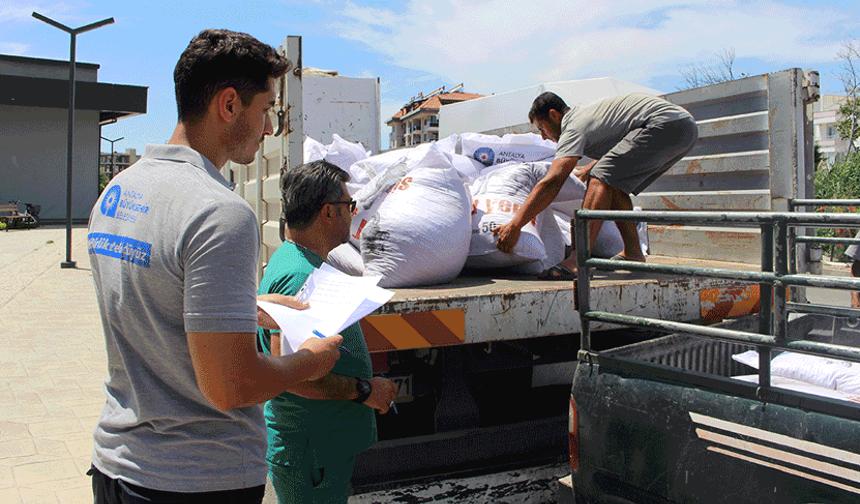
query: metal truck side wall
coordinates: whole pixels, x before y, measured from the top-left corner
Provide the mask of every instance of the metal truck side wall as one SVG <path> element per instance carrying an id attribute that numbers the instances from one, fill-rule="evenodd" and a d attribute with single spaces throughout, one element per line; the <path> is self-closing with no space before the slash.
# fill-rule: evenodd
<path id="1" fill-rule="evenodd" d="M 322 77 L 306 75 L 303 78 L 303 110 L 304 134 L 325 144 L 332 143 L 332 134 L 336 134 L 352 142 L 359 142 L 373 154 L 378 154 L 380 149 L 380 95 L 378 78 Z"/>
<path id="2" fill-rule="evenodd" d="M 761 211 L 788 211 L 788 199 L 812 197 L 809 181 L 813 170 L 810 151 L 804 136 L 809 120 L 806 103 L 818 99 L 817 73 L 812 72 L 808 78 L 800 68 L 782 71 L 664 95 L 664 99 L 685 107 L 696 118 L 699 129 L 699 141 L 692 152 L 633 200 L 634 205 L 650 210 Z M 672 256 L 728 260 L 759 263 L 759 229 L 729 230 L 724 228 L 649 226 L 652 253 Z"/>

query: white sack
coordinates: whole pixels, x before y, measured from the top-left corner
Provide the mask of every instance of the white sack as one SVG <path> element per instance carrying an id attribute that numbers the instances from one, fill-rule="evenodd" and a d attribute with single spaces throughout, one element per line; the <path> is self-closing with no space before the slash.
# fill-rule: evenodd
<path id="1" fill-rule="evenodd" d="M 453 134 L 442 139 L 434 141 L 438 148 L 444 152 L 454 154 L 457 144 L 459 140 L 459 135 Z"/>
<path id="2" fill-rule="evenodd" d="M 605 258 L 609 258 L 619 253 L 623 252 L 624 248 L 623 240 L 617 227 L 613 221 L 604 221 L 599 232 L 591 252 L 592 257 Z M 552 206 L 555 211 L 555 217 L 563 235 L 564 241 L 566 246 L 571 246 L 571 237 L 570 222 L 573 217 L 575 210 L 569 213 L 567 208 L 561 211 L 557 210 L 560 207 Z M 647 255 L 649 251 L 649 243 L 647 231 L 647 223 L 643 222 L 637 222 L 637 229 L 640 245 L 643 254 Z M 641 208 L 635 206 L 634 211 L 641 211 Z M 576 209 L 581 208 L 581 201 L 577 205 Z"/>
<path id="3" fill-rule="evenodd" d="M 337 247 L 330 252 L 326 260 L 327 263 L 344 273 L 354 276 L 363 276 L 364 270 L 364 265 L 360 253 L 356 247 L 349 243 L 345 243 Z"/>
<path id="4" fill-rule="evenodd" d="M 556 148 L 556 143 L 548 140 L 542 140 L 540 136 L 533 133 L 521 134 L 507 134 L 502 137 L 477 133 L 460 133 L 462 154 L 478 161 L 485 166 L 490 166 L 505 163 L 509 161 L 524 162 L 540 161 L 554 157 Z"/>
<path id="5" fill-rule="evenodd" d="M 547 255 L 544 259 L 529 262 L 513 267 L 512 271 L 517 273 L 529 275 L 536 275 L 550 268 L 565 259 L 565 248 L 564 239 L 561 230 L 557 224 L 554 213 L 548 209 L 539 214 L 536 220 L 536 227 L 539 237 L 543 243 Z"/>
<path id="6" fill-rule="evenodd" d="M 307 163 L 324 159 L 325 155 L 328 151 L 328 147 L 320 142 L 308 136 L 306 136 L 303 143 L 303 162 Z"/>
<path id="7" fill-rule="evenodd" d="M 521 228 L 520 236 L 511 253 L 504 253 L 498 250 L 496 245 L 498 240 L 492 231 L 496 227 L 508 224 L 525 200 L 525 196 L 513 195 L 495 194 L 489 193 L 474 197 L 471 221 L 471 238 L 467 266 L 474 268 L 493 268 L 513 266 L 531 261 L 545 259 L 547 256 L 544 244 L 539 235 L 535 224 L 530 222 Z"/>
<path id="8" fill-rule="evenodd" d="M 462 269 L 469 251 L 470 229 L 470 196 L 458 173 L 452 168 L 433 168 L 421 167 L 410 170 L 407 176 L 393 186 L 373 216 L 369 219 L 361 232 L 360 250 L 365 267 L 365 275 L 382 276 L 379 287 L 399 287 L 445 283 L 457 277 Z"/>
<path id="9" fill-rule="evenodd" d="M 352 218 L 350 242 L 355 246 L 360 248 L 362 230 L 381 206 L 386 197 L 395 185 L 400 183 L 407 173 L 416 168 L 452 168 L 450 157 L 440 150 L 434 143 L 421 145 L 412 149 L 393 151 L 367 159 L 355 164 L 351 168 L 351 172 L 362 172 L 374 176 L 362 187 L 351 195 L 357 203 L 356 210 Z"/>
<path id="10" fill-rule="evenodd" d="M 389 151 L 360 160 L 350 165 L 348 170 L 350 174 L 352 182 L 364 184 L 368 182 L 380 173 L 383 172 L 403 159 L 413 155 L 414 149 L 399 149 Z"/>
<path id="11" fill-rule="evenodd" d="M 546 249 L 537 229 L 537 217 L 534 222 L 528 223 L 521 229 L 519 240 L 511 253 L 503 253 L 497 249 L 497 237 L 491 232 L 494 228 L 509 223 L 525 201 L 535 186 L 546 174 L 548 163 L 524 163 L 510 162 L 484 170 L 471 189 L 473 195 L 472 218 L 472 235 L 467 266 L 477 268 L 489 268 L 508 267 L 536 260 L 541 261 L 547 258 Z M 561 249 L 562 256 L 564 247 L 562 242 Z"/>
<path id="12" fill-rule="evenodd" d="M 455 154 L 450 154 L 453 166 L 459 173 L 464 182 L 468 185 L 473 184 L 479 176 L 483 165 L 476 161 L 463 155 Z"/>
<path id="13" fill-rule="evenodd" d="M 860 394 L 860 364 L 832 358 L 789 352 L 782 352 L 771 360 L 771 375 L 793 379 L 848 394 Z M 752 350 L 731 356 L 735 361 L 740 362 L 756 369 L 759 367 L 759 359 L 757 351 Z"/>
<path id="14" fill-rule="evenodd" d="M 402 160 L 406 159 L 407 164 L 415 165 L 428 155 L 429 149 L 434 145 L 434 152 L 443 154 L 447 159 L 446 165 L 450 164 L 459 172 L 465 183 L 470 184 L 474 182 L 483 166 L 472 159 L 458 154 L 454 154 L 450 142 L 442 141 L 420 144 L 414 147 L 394 150 L 366 158 L 351 165 L 348 171 L 351 176 L 351 182 L 358 184 L 364 184 L 380 173 L 388 169 Z"/>
<path id="15" fill-rule="evenodd" d="M 324 159 L 348 172 L 350 166 L 356 162 L 367 158 L 369 153 L 360 142 L 353 143 L 343 139 L 338 134 L 333 134 L 333 141 L 330 145 Z"/>
<path id="16" fill-rule="evenodd" d="M 771 385 L 777 387 L 813 395 L 858 403 L 860 403 L 860 396 L 845 393 L 808 383 L 803 381 L 772 375 L 771 378 Z M 731 377 L 734 379 L 758 384 L 759 375 L 743 375 Z"/>

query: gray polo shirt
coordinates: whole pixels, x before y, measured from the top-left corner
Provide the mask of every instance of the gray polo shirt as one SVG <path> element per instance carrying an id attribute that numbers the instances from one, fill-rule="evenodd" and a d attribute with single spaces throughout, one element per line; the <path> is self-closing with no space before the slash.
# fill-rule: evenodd
<path id="1" fill-rule="evenodd" d="M 668 122 L 692 117 L 686 110 L 658 97 L 644 94 L 631 94 L 608 98 L 579 107 L 573 107 L 562 117 L 560 138 L 557 143 L 556 158 L 588 156 L 593 159 L 599 159 L 623 139 L 629 132 L 643 127 L 650 122 Z"/>
<path id="2" fill-rule="evenodd" d="M 197 384 L 187 344 L 186 332 L 256 332 L 256 270 L 259 248 L 259 236 L 255 216 L 249 205 L 229 189 L 228 184 L 211 162 L 189 147 L 170 145 L 147 145 L 143 158 L 111 180 L 91 212 L 88 239 L 89 256 L 106 339 L 109 373 L 104 385 L 106 403 L 94 434 L 93 463 L 102 473 L 147 488 L 170 491 L 199 492 L 245 488 L 264 484 L 268 467 L 265 461 L 266 435 L 261 405 L 220 412 L 204 397 Z"/>

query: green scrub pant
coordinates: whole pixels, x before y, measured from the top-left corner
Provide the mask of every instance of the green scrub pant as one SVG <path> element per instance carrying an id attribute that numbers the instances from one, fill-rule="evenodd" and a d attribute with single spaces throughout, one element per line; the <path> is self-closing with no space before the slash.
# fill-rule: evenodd
<path id="1" fill-rule="evenodd" d="M 346 504 L 349 496 L 350 484 L 355 461 L 355 455 L 340 462 L 320 467 L 314 457 L 307 457 L 305 461 L 294 467 L 286 467 L 278 465 L 270 464 L 270 476 L 279 504 Z"/>

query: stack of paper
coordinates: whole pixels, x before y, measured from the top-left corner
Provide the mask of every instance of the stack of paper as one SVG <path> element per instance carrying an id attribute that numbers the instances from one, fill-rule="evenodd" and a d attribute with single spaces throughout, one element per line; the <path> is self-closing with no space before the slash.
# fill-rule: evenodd
<path id="1" fill-rule="evenodd" d="M 391 299 L 393 292 L 376 286 L 382 277 L 358 277 L 347 275 L 324 263 L 321 268 L 314 270 L 296 296 L 299 301 L 308 301 L 309 307 L 304 310 L 298 310 L 274 303 L 258 301 L 258 306 L 269 314 L 281 328 L 281 354 L 286 355 L 293 353 L 308 339 L 315 336 L 314 330 L 326 336 L 334 335 L 371 313 Z"/>

